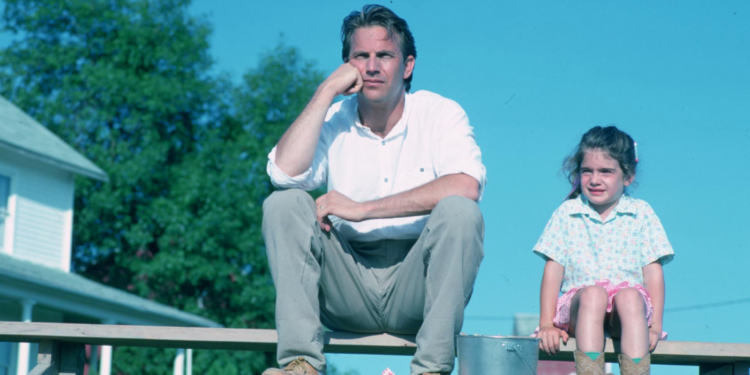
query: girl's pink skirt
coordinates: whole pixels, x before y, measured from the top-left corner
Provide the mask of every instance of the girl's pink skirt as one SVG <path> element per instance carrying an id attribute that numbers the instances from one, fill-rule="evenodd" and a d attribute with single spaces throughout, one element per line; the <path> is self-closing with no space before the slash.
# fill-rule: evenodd
<path id="1" fill-rule="evenodd" d="M 614 297 L 620 290 L 628 288 L 634 288 L 640 293 L 644 300 L 646 307 L 646 315 L 649 328 L 652 324 L 653 307 L 652 305 L 650 295 L 644 287 L 638 284 L 631 285 L 627 282 L 623 282 L 616 285 L 606 279 L 595 281 L 595 285 L 602 287 L 607 291 L 608 297 L 607 312 L 612 313 Z M 576 293 L 587 286 L 582 286 L 570 290 L 558 298 L 556 314 L 553 320 L 553 324 L 557 327 L 567 332 L 570 325 L 570 309 L 572 300 Z M 662 331 L 661 338 L 663 340 L 667 338 L 667 333 Z"/>

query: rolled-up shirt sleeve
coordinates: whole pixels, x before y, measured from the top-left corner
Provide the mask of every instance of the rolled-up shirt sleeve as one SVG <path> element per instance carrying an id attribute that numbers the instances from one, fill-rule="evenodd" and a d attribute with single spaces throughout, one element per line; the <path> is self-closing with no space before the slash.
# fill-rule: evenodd
<path id="1" fill-rule="evenodd" d="M 470 126 L 468 117 L 463 109 L 456 102 L 448 101 L 441 110 L 441 120 L 444 124 L 437 139 L 436 155 L 438 176 L 463 173 L 474 178 L 479 182 L 478 201 L 481 200 L 486 182 L 486 169 L 481 160 L 481 152 L 476 142 L 472 127 Z"/>
<path id="2" fill-rule="evenodd" d="M 312 164 L 308 169 L 299 175 L 295 176 L 290 176 L 285 173 L 275 164 L 277 147 L 275 146 L 268 155 L 267 172 L 273 185 L 280 188 L 297 188 L 309 191 L 313 190 L 321 186 L 326 182 L 328 166 L 327 153 L 327 147 L 322 136 L 318 143 Z"/>

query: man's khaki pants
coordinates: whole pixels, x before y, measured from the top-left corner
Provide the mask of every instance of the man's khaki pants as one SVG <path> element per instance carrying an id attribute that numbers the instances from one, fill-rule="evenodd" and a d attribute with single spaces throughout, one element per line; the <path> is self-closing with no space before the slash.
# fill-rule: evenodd
<path id="1" fill-rule="evenodd" d="M 308 193 L 293 189 L 275 192 L 264 202 L 263 232 L 270 266 L 276 289 L 276 323 L 279 341 L 277 359 L 282 366 L 301 356 L 322 373 L 326 371 L 323 351 L 324 325 L 332 330 L 366 333 L 416 334 L 417 350 L 411 364 L 411 373 L 415 375 L 427 372 L 451 373 L 455 360 L 455 335 L 459 333 L 463 322 L 464 309 L 470 298 L 483 253 L 484 222 L 478 205 L 470 199 L 454 196 L 443 199 L 433 210 L 420 237 L 415 240 L 385 240 L 373 242 L 347 242 L 334 230 L 328 233 L 319 228 L 315 203 Z"/>

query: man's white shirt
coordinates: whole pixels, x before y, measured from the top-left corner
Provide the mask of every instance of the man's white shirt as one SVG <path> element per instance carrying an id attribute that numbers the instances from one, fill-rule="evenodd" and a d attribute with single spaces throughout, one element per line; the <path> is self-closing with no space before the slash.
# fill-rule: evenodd
<path id="1" fill-rule="evenodd" d="M 486 170 L 481 161 L 481 153 L 476 141 L 466 113 L 456 102 L 427 91 L 419 91 L 412 94 L 406 93 L 403 116 L 385 138 L 381 138 L 360 123 L 356 96 L 334 104 L 328 110 L 311 168 L 297 176 L 288 176 L 275 165 L 276 147 L 269 153 L 267 171 L 274 185 L 283 188 L 298 188 L 309 191 L 326 184 L 329 191 L 336 190 L 355 201 L 362 202 L 379 199 L 418 187 L 445 175 L 463 173 L 476 179 L 479 183 L 479 194 L 480 200 L 486 183 Z M 414 239 L 420 236 L 429 215 L 367 220 L 362 222 L 352 222 L 330 215 L 334 226 L 344 238 L 350 241 L 374 241 L 386 239 Z"/>

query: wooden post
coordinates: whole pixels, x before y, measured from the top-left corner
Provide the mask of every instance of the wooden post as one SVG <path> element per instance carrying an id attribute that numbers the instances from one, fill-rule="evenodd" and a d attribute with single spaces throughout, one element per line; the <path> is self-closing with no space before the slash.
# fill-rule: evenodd
<path id="1" fill-rule="evenodd" d="M 37 358 L 37 366 L 29 372 L 29 375 L 83 375 L 85 360 L 85 349 L 84 344 L 59 342 L 51 340 L 44 340 L 39 342 L 39 350 Z"/>
<path id="2" fill-rule="evenodd" d="M 113 347 L 110 345 L 101 345 L 101 353 L 99 363 L 99 375 L 111 375 L 112 360 L 113 352 Z M 106 319 L 102 321 L 102 324 L 107 325 L 114 325 L 115 321 L 111 319 Z"/>
<path id="3" fill-rule="evenodd" d="M 17 361 L 17 374 L 26 374 L 29 370 L 30 348 L 30 342 L 19 342 L 18 346 Z M 37 303 L 32 300 L 21 300 L 22 312 L 21 321 L 27 323 L 32 321 L 33 313 L 33 306 Z"/>
<path id="4" fill-rule="evenodd" d="M 59 356 L 59 343 L 51 340 L 44 340 L 39 342 L 39 347 L 37 359 L 37 364 L 29 373 L 29 375 L 58 375 L 58 364 L 56 361 Z"/>
<path id="5" fill-rule="evenodd" d="M 186 360 L 185 375 L 192 375 L 192 367 L 193 349 L 187 349 L 186 352 Z"/>
<path id="6" fill-rule="evenodd" d="M 185 349 L 177 349 L 174 360 L 173 369 L 173 375 L 185 375 L 185 371 L 184 367 L 185 361 Z"/>

